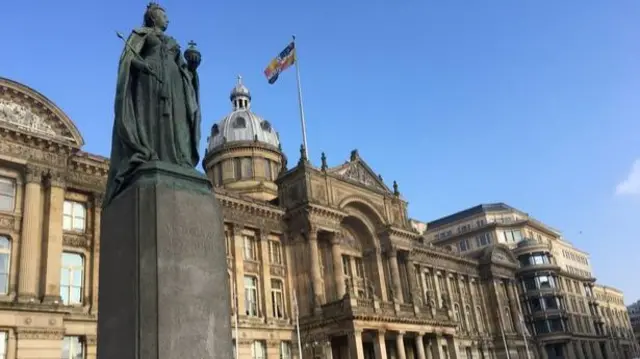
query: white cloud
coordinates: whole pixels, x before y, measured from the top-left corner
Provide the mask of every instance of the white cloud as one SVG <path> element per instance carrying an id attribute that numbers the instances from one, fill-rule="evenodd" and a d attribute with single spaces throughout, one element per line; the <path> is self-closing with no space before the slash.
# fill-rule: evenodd
<path id="1" fill-rule="evenodd" d="M 640 159 L 637 159 L 633 164 L 631 169 L 626 179 L 619 183 L 616 187 L 616 195 L 640 195 Z"/>

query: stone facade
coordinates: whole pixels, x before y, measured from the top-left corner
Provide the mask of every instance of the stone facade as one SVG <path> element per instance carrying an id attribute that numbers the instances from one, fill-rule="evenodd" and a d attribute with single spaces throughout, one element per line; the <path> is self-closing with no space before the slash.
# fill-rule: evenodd
<path id="1" fill-rule="evenodd" d="M 407 205 L 395 183 L 390 189 L 355 150 L 344 164 L 329 168 L 325 155 L 317 168 L 302 154 L 296 165 L 288 167 L 272 125 L 250 111 L 251 95 L 240 81 L 232 92 L 233 112 L 214 127 L 203 163 L 224 213 L 227 261 L 231 288 L 235 351 L 241 359 L 300 358 L 299 347 L 305 359 L 362 359 L 529 358 L 555 358 L 546 354 L 555 349 L 565 358 L 627 358 L 609 350 L 616 350 L 603 335 L 609 326 L 597 308 L 604 305 L 593 298 L 594 282 L 589 269 L 573 273 L 558 265 L 558 248 L 565 246 L 558 232 L 531 218 L 511 221 L 493 219 L 515 211 L 500 205 L 497 211 L 470 212 L 418 226 L 407 217 Z M 109 159 L 82 152 L 83 139 L 72 121 L 49 100 L 28 87 L 0 77 L 0 325 L 0 359 L 96 358 L 97 277 L 101 202 Z M 512 241 L 495 240 L 506 233 Z M 300 341 L 295 330 L 299 318 Z M 546 287 L 550 280 L 558 286 Z"/>

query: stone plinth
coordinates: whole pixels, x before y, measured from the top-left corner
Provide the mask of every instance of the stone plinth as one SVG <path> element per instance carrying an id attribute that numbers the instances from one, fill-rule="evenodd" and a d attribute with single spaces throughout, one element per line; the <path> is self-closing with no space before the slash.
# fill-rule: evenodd
<path id="1" fill-rule="evenodd" d="M 230 322 L 230 298 L 221 209 L 213 195 L 208 179 L 194 170 L 181 168 L 162 163 L 147 163 L 139 169 L 132 185 L 111 202 L 102 212 L 99 284 L 98 359 L 232 359 L 232 344 Z"/>

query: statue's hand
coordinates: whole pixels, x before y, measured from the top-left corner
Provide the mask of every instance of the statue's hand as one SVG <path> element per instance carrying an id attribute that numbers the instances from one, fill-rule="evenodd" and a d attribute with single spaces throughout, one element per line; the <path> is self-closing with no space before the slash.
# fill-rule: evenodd
<path id="1" fill-rule="evenodd" d="M 139 59 L 133 59 L 132 62 L 132 66 L 137 70 L 146 74 L 150 74 L 154 72 L 153 71 L 149 63 Z"/>

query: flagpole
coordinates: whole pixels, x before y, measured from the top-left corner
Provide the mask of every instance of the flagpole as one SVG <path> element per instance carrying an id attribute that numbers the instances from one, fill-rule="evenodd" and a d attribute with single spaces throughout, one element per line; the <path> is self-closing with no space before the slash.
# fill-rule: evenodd
<path id="1" fill-rule="evenodd" d="M 295 50 L 294 54 L 295 58 L 294 65 L 295 63 L 297 86 L 297 91 L 299 107 L 300 116 L 302 132 L 302 138 L 304 149 L 305 158 L 309 158 L 308 155 L 307 137 L 306 130 L 306 124 L 303 105 L 302 96 L 300 75 L 299 62 L 297 51 L 297 47 L 295 44 L 295 35 L 292 36 Z"/>
<path id="2" fill-rule="evenodd" d="M 295 321 L 297 337 L 298 344 L 299 358 L 300 359 L 302 359 L 303 355 L 302 354 L 302 346 L 300 333 L 299 318 L 299 309 L 296 294 L 294 290 L 293 294 L 293 298 L 295 313 Z"/>

